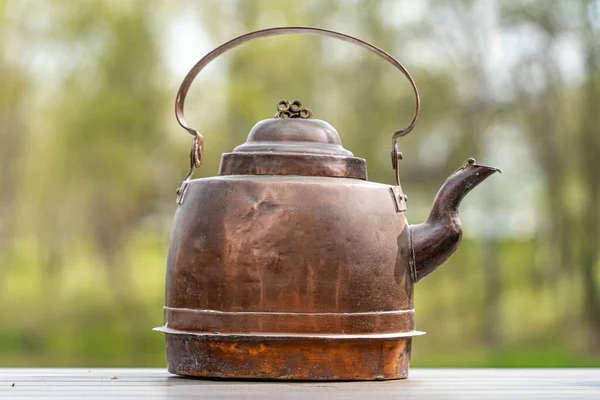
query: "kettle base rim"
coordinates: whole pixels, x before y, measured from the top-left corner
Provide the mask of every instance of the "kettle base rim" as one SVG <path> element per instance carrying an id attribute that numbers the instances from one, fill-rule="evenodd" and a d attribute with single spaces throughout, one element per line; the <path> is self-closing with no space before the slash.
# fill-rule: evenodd
<path id="1" fill-rule="evenodd" d="M 407 379 L 408 375 L 412 337 L 424 334 L 418 331 L 399 333 L 394 336 L 371 335 L 371 339 L 366 341 L 366 335 L 336 335 L 337 337 L 320 337 L 313 335 L 298 335 L 230 334 L 178 331 L 167 328 L 154 328 L 165 333 L 168 371 L 173 374 L 192 377 L 216 379 L 327 381 L 335 380 L 346 381 Z M 352 336 L 362 336 L 362 338 L 352 338 Z"/>

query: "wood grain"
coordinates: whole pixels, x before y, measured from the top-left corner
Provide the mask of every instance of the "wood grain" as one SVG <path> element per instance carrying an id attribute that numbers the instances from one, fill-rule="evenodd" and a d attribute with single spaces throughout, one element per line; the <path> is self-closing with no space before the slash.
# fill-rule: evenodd
<path id="1" fill-rule="evenodd" d="M 316 399 L 321 398 L 346 400 L 409 399 L 600 399 L 600 369 L 412 369 L 408 380 L 398 381 L 367 382 L 291 383 L 203 380 L 176 377 L 161 369 L 0 369 L 0 399 L 147 399 L 285 399 Z"/>

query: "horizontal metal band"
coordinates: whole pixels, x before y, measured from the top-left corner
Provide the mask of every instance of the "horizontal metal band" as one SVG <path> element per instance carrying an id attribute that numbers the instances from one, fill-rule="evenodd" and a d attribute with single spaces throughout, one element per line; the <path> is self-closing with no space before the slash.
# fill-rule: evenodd
<path id="1" fill-rule="evenodd" d="M 196 310 L 192 309 L 164 307 L 165 327 L 177 330 L 205 332 L 233 333 L 316 334 L 394 334 L 414 331 L 414 310 L 405 310 L 355 313 L 298 313 L 276 312 L 227 312 L 212 310 Z"/>
<path id="2" fill-rule="evenodd" d="M 223 154 L 219 171 L 219 175 L 288 175 L 311 176 L 341 177 L 367 180 L 366 165 L 365 160 L 361 158 L 329 155 L 314 155 L 283 153 L 234 153 Z"/>
<path id="3" fill-rule="evenodd" d="M 179 330 L 163 326 L 153 328 L 153 331 L 160 332 L 169 335 L 174 335 L 195 337 L 199 340 L 216 341 L 256 342 L 258 342 L 304 341 L 308 339 L 312 340 L 342 342 L 363 341 L 379 341 L 402 340 L 427 334 L 425 332 L 416 330 L 407 332 L 386 333 L 374 334 L 370 333 L 358 334 L 309 334 L 287 333 L 219 333 Z"/>

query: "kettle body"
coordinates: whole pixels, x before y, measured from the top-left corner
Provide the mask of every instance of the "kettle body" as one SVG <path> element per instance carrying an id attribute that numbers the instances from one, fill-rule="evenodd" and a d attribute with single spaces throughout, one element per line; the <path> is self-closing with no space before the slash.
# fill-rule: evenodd
<path id="1" fill-rule="evenodd" d="M 461 199 L 474 187 L 498 169 L 469 162 L 452 175 L 439 191 L 428 221 L 411 227 L 406 220 L 406 196 L 402 193 L 397 168 L 400 159 L 396 139 L 411 131 L 418 117 L 419 99 L 415 84 L 403 66 L 386 53 L 358 39 L 331 31 L 308 27 L 286 27 L 258 31 L 238 37 L 211 52 L 190 71 L 177 95 L 176 112 L 179 123 L 194 136 L 190 158 L 190 171 L 178 191 L 176 212 L 168 250 L 164 315 L 165 323 L 159 330 L 165 334 L 168 370 L 179 375 L 221 378 L 309 380 L 357 380 L 400 379 L 408 376 L 412 337 L 424 334 L 414 328 L 413 285 L 450 257 L 460 241 L 461 227 L 457 209 Z M 216 56 L 252 38 L 286 33 L 322 34 L 358 44 L 374 52 L 401 69 L 413 87 L 416 97 L 415 116 L 408 127 L 393 134 L 392 163 L 396 172 L 396 186 L 367 181 L 366 162 L 342 147 L 338 132 L 325 121 L 310 119 L 313 113 L 298 101 L 279 101 L 275 118 L 260 121 L 251 131 L 245 144 L 222 156 L 219 176 L 191 180 L 192 171 L 202 161 L 203 137 L 187 125 L 183 117 L 183 105 L 189 86 L 198 72 Z"/>
<path id="2" fill-rule="evenodd" d="M 414 331 L 413 284 L 410 274 L 408 224 L 403 213 L 396 213 L 389 186 L 353 179 L 326 177 L 264 176 L 226 176 L 194 180 L 190 183 L 184 202 L 177 211 L 170 241 L 167 268 L 165 320 L 168 324 L 167 350 L 171 372 L 213 377 L 319 379 L 384 379 L 403 377 L 407 375 L 411 337 L 420 333 Z"/>

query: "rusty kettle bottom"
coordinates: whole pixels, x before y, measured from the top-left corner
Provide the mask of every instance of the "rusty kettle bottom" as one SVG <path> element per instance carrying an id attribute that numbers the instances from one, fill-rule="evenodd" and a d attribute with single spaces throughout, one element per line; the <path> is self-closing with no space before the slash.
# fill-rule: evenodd
<path id="1" fill-rule="evenodd" d="M 169 372 L 180 375 L 201 377 L 218 378 L 291 380 L 383 380 L 407 378 L 408 374 L 411 346 L 411 337 L 384 338 L 354 340 L 341 337 L 302 337 L 286 336 L 209 334 L 185 333 L 180 331 L 176 333 L 166 333 L 166 349 Z"/>

